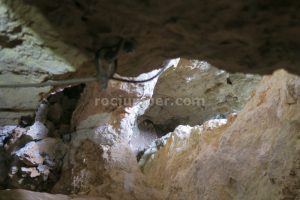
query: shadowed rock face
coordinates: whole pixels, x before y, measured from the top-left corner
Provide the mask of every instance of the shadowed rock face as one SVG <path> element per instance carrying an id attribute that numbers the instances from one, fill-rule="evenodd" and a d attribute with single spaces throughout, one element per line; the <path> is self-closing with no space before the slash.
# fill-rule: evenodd
<path id="1" fill-rule="evenodd" d="M 25 22 L 24 26 L 30 26 L 45 42 L 45 46 L 52 47 L 56 46 L 51 38 L 66 44 L 70 50 L 77 52 L 81 56 L 85 56 L 87 62 L 92 60 L 96 49 L 106 45 L 114 44 L 119 36 L 135 39 L 135 52 L 121 55 L 119 61 L 119 72 L 125 75 L 136 75 L 161 65 L 163 60 L 170 58 L 179 57 L 193 58 L 205 60 L 214 65 L 228 71 L 259 73 L 269 73 L 278 68 L 285 68 L 289 71 L 300 74 L 296 66 L 299 66 L 300 40 L 299 14 L 300 2 L 296 0 L 279 1 L 281 0 L 268 0 L 264 1 L 254 0 L 242 0 L 234 1 L 224 0 L 212 2 L 208 0 L 188 0 L 184 1 L 176 0 L 161 1 L 157 0 L 137 0 L 133 1 L 113 0 L 59 0 L 47 1 L 33 0 L 15 1 L 3 0 L 19 18 Z M 83 67 L 83 62 L 74 62 L 75 58 L 64 52 L 63 48 L 57 47 L 51 49 L 77 67 Z M 17 46 L 22 40 L 3 40 L 6 47 Z M 46 21 L 42 22 L 37 13 L 45 17 Z M 49 32 L 57 32 L 53 36 Z"/>

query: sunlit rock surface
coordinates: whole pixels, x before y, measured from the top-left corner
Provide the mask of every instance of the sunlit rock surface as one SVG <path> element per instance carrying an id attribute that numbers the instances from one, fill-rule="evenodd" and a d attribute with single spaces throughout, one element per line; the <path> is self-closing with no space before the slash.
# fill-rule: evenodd
<path id="1" fill-rule="evenodd" d="M 154 159 L 155 159 L 156 154 L 160 149 L 166 145 L 169 140 L 175 141 L 174 140 L 174 138 L 185 139 L 189 138 L 194 132 L 196 132 L 200 133 L 205 131 L 211 129 L 218 127 L 227 123 L 227 119 L 213 119 L 204 123 L 203 125 L 199 126 L 192 127 L 187 125 L 185 126 L 181 125 L 177 127 L 174 131 L 169 133 L 164 136 L 153 141 L 148 147 L 143 154 L 141 158 L 138 163 L 141 169 L 144 171 L 144 167 L 148 168 L 148 163 L 149 163 Z M 178 152 L 185 150 L 190 144 L 191 146 L 190 142 L 183 141 L 183 145 L 185 146 L 176 145 L 175 143 L 175 146 L 180 146 L 174 150 Z M 233 113 L 229 116 L 233 116 L 237 114 Z"/>
<path id="2" fill-rule="evenodd" d="M 148 83 L 140 84 L 121 83 L 113 81 L 109 83 L 108 89 L 104 91 L 100 89 L 98 83 L 93 83 L 88 85 L 82 94 L 79 104 L 73 115 L 72 126 L 75 131 L 72 135 L 70 150 L 65 160 L 61 178 L 52 191 L 56 193 L 84 193 L 101 194 L 105 191 L 109 196 L 118 197 L 112 195 L 113 187 L 121 193 L 125 192 L 123 195 L 130 199 L 132 196 L 125 195 L 127 191 L 145 190 L 146 185 L 140 184 L 144 179 L 138 167 L 136 158 L 137 154 L 147 148 L 150 143 L 159 136 L 156 131 L 155 127 L 143 129 L 141 125 L 150 126 L 147 121 L 139 122 L 138 117 L 144 114 L 145 110 L 149 107 L 154 87 L 157 79 Z M 243 85 L 240 96 L 250 96 L 250 92 L 260 77 L 251 76 L 248 80 L 249 87 Z M 229 74 L 211 67 L 206 62 L 203 66 L 214 72 L 207 73 L 211 77 L 218 77 L 218 73 L 223 74 L 222 81 L 226 82 L 226 78 Z M 139 76 L 138 79 L 143 79 L 150 77 L 157 73 L 157 70 L 150 73 Z M 177 61 L 172 61 L 164 74 L 168 75 L 169 70 L 173 70 L 172 65 L 177 65 Z M 247 98 L 241 100 L 237 106 L 240 110 Z M 218 84 L 215 79 L 211 81 L 211 85 Z M 214 102 L 211 99 L 217 98 L 217 94 L 208 101 Z M 211 115 L 219 113 L 215 111 Z M 162 112 L 160 118 L 164 118 Z M 182 71 L 189 69 L 189 66 Z M 176 85 L 175 80 L 172 84 Z M 199 71 L 199 73 L 207 74 Z M 185 74 L 181 76 L 189 76 Z"/>
<path id="3" fill-rule="evenodd" d="M 106 91 L 102 91 L 98 84 L 94 83 L 87 85 L 82 95 L 78 106 L 73 115 L 72 124 L 75 130 L 72 134 L 72 139 L 70 145 L 70 151 L 66 156 L 60 180 L 51 191 L 55 193 L 94 195 L 111 199 L 158 199 L 157 190 L 148 187 L 138 166 L 134 152 L 138 147 L 139 143 L 131 142 L 132 137 L 139 137 L 139 132 L 136 122 L 137 116 L 141 115 L 148 106 L 156 80 L 156 79 L 149 83 L 139 84 L 122 83 L 111 81 Z M 138 79 L 142 79 L 153 76 L 157 71 L 139 76 Z"/>
<path id="4" fill-rule="evenodd" d="M 214 128 L 192 127 L 180 127 L 172 133 L 165 146 L 152 156 L 144 166 L 144 172 L 153 187 L 164 191 L 164 199 L 265 199 L 296 199 L 300 198 L 299 184 L 300 148 L 299 144 L 300 122 L 300 78 L 280 70 L 269 76 L 263 78 L 252 97 L 243 110 L 235 117 L 229 116 L 229 123 Z"/>
<path id="5" fill-rule="evenodd" d="M 143 117 L 150 120 L 163 132 L 173 131 L 179 124 L 188 125 L 194 125 L 201 124 L 214 117 L 225 115 L 233 112 L 240 111 L 249 99 L 258 82 L 260 81 L 261 77 L 257 75 L 243 74 L 236 73 L 232 74 L 216 68 L 208 63 L 202 61 L 181 59 L 178 65 L 167 69 L 165 73 L 161 76 L 159 78 L 153 93 L 153 104 L 148 108 Z"/>
<path id="6" fill-rule="evenodd" d="M 206 122 L 202 125 L 192 126 L 180 126 L 166 137 L 154 152 L 144 161 L 142 171 L 138 166 L 133 150 L 130 145 L 130 140 L 135 133 L 130 131 L 135 125 L 129 125 L 136 116 L 125 118 L 132 114 L 124 112 L 133 106 L 108 106 L 92 107 L 94 102 L 86 100 L 100 96 L 109 98 L 109 92 L 100 92 L 97 84 L 92 84 L 86 87 L 84 94 L 90 94 L 82 97 L 73 118 L 75 132 L 70 144 L 71 150 L 65 158 L 60 181 L 55 186 L 51 192 L 69 194 L 67 195 L 59 195 L 40 193 L 21 190 L 12 190 L 0 191 L 0 199 L 62 199 L 156 199 L 248 199 L 271 199 L 299 199 L 299 180 L 300 150 L 299 146 L 300 114 L 300 78 L 283 70 L 278 70 L 271 76 L 266 76 L 260 81 L 251 98 L 239 114 L 229 114 L 226 119 L 213 119 Z M 135 97 L 134 90 L 123 90 L 115 86 L 114 94 L 120 94 L 124 98 L 128 96 Z M 88 112 L 94 113 L 89 117 Z M 128 85 L 124 88 L 132 87 Z"/>

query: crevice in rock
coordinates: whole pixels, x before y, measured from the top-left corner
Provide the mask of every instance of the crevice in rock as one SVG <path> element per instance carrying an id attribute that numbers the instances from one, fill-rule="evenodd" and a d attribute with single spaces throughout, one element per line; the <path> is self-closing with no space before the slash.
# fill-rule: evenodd
<path id="1" fill-rule="evenodd" d="M 23 42 L 23 40 L 21 39 L 11 39 L 7 36 L 3 35 L 0 35 L 0 46 L 3 48 L 15 48 L 17 46 L 22 44 Z"/>
<path id="2" fill-rule="evenodd" d="M 72 114 L 76 106 L 80 96 L 85 86 L 83 85 L 79 85 L 61 89 L 59 92 L 53 93 L 43 100 L 36 111 L 35 116 L 25 116 L 21 117 L 19 125 L 13 126 L 6 126 L 0 127 L 0 178 L 0 189 L 13 188 L 26 189 L 36 191 L 50 192 L 55 183 L 59 180 L 64 157 L 68 148 L 68 144 L 71 139 L 71 130 L 70 126 Z"/>
<path id="3" fill-rule="evenodd" d="M 153 93 L 153 101 L 162 100 L 162 103 L 151 105 L 145 112 L 142 118 L 152 121 L 157 131 L 160 136 L 172 131 L 179 125 L 198 125 L 210 119 L 223 115 L 241 110 L 246 103 L 251 98 L 251 93 L 260 79 L 258 75 L 243 74 L 239 73 L 232 74 L 216 68 L 208 63 L 202 61 L 181 59 L 178 66 L 169 68 L 158 80 Z"/>
<path id="4" fill-rule="evenodd" d="M 140 136 L 136 138 L 139 142 L 140 148 L 136 155 L 139 163 L 145 162 L 145 157 L 152 155 L 159 149 L 167 138 L 169 133 L 173 132 L 179 125 L 188 125 L 192 126 L 204 124 L 204 121 L 217 119 L 221 120 L 226 119 L 228 115 L 235 113 L 241 110 L 251 97 L 251 93 L 260 79 L 259 76 L 247 74 L 232 74 L 216 68 L 208 63 L 203 61 L 181 59 L 177 65 L 169 68 L 159 77 L 154 89 L 153 88 L 152 102 L 146 110 L 143 115 L 137 117 L 137 125 Z"/>

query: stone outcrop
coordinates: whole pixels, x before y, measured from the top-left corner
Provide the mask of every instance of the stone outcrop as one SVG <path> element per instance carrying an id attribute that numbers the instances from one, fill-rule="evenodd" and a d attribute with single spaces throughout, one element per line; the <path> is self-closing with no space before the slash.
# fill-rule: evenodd
<path id="1" fill-rule="evenodd" d="M 209 122 L 199 127 L 180 126 L 172 133 L 164 146 L 145 163 L 144 172 L 151 185 L 155 188 L 161 189 L 164 193 L 163 199 L 271 199 L 298 199 L 300 195 L 299 187 L 300 173 L 299 169 L 300 163 L 299 133 L 300 127 L 300 78 L 289 74 L 282 70 L 263 78 L 252 97 L 243 110 L 237 116 L 229 116 L 228 124 L 211 127 L 215 123 Z"/>
<path id="2" fill-rule="evenodd" d="M 187 125 L 194 125 L 201 124 L 212 118 L 218 118 L 233 112 L 240 111 L 246 103 L 251 98 L 251 94 L 259 81 L 261 77 L 257 75 L 243 74 L 236 73 L 232 74 L 218 69 L 206 62 L 193 60 L 180 59 L 178 65 L 167 69 L 159 78 L 153 93 L 153 102 L 142 117 L 153 122 L 158 131 L 162 134 L 172 131 L 180 124 Z"/>

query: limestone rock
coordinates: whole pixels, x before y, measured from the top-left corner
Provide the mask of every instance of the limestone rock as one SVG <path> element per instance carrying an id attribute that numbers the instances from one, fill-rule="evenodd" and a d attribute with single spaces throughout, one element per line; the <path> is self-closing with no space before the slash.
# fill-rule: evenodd
<path id="1" fill-rule="evenodd" d="M 48 130 L 46 126 L 42 123 L 40 121 L 36 121 L 29 129 L 26 134 L 27 135 L 31 137 L 33 141 L 34 140 L 40 140 L 46 138 L 48 134 Z"/>
<path id="2" fill-rule="evenodd" d="M 36 168 L 39 174 L 38 175 L 42 174 L 43 176 L 43 180 L 46 181 L 47 181 L 48 177 L 49 176 L 51 167 L 50 167 L 47 165 L 38 165 L 38 167 Z"/>
<path id="3" fill-rule="evenodd" d="M 71 199 L 71 198 L 65 195 L 56 194 L 52 194 L 36 192 L 29 191 L 27 190 L 18 189 L 16 190 L 4 190 L 0 191 L 0 200 L 38 200 L 42 199 L 49 200 L 67 200 Z"/>
<path id="4" fill-rule="evenodd" d="M 48 106 L 47 102 L 42 102 L 38 107 L 35 118 L 35 121 L 38 121 L 42 123 L 46 123 L 48 110 Z"/>
<path id="5" fill-rule="evenodd" d="M 20 117 L 24 116 L 28 116 L 32 117 L 34 113 L 33 111 L 21 111 L 19 110 L 11 112 L 12 111 L 9 110 L 5 111 L 1 111 L 0 116 L 0 125 L 16 125 L 20 123 Z"/>
<path id="6" fill-rule="evenodd" d="M 22 148 L 17 151 L 16 150 L 16 155 L 25 165 L 30 166 L 38 166 L 38 165 L 43 163 L 44 159 L 40 154 L 39 147 L 36 142 L 31 142 L 27 144 Z"/>
<path id="7" fill-rule="evenodd" d="M 9 137 L 4 146 L 4 148 L 7 154 L 11 155 L 15 153 L 15 151 L 19 150 L 21 148 L 27 143 L 31 140 L 31 138 L 27 136 L 26 137 L 27 130 L 26 128 L 16 127 L 13 131 L 9 136 Z"/>
<path id="8" fill-rule="evenodd" d="M 50 191 L 59 178 L 61 169 L 63 163 L 63 159 L 67 151 L 67 145 L 63 144 L 63 140 L 60 138 L 69 133 L 70 141 L 70 116 L 65 117 L 65 121 L 57 121 L 55 125 L 50 121 L 48 119 L 48 110 L 52 106 L 48 107 L 48 99 L 51 105 L 59 104 L 64 98 L 66 103 L 71 96 L 73 99 L 72 104 L 65 107 L 61 112 L 61 113 L 65 111 L 70 112 L 67 115 L 71 114 L 76 104 L 82 88 L 80 85 L 79 87 L 69 88 L 58 93 L 44 100 L 38 108 L 36 112 L 35 122 L 32 126 L 24 128 L 13 126 L 9 126 L 1 127 L 1 139 L 2 143 L 0 151 L 1 167 L 0 173 L 1 173 L 0 187 L 5 186 L 5 188 L 17 188 L 28 189 L 38 191 Z M 52 138 L 48 137 L 48 130 L 44 124 L 44 121 L 51 128 L 51 132 L 55 131 L 61 134 L 56 138 Z M 62 98 L 55 98 L 59 96 Z M 55 134 L 51 134 L 52 137 Z"/>
<path id="9" fill-rule="evenodd" d="M 235 112 L 241 110 L 246 103 L 251 98 L 251 93 L 261 78 L 255 75 L 231 74 L 222 70 L 217 69 L 206 62 L 193 60 L 180 59 L 179 65 L 167 69 L 159 78 L 155 88 L 152 99 L 154 103 L 148 108 L 143 117 L 150 120 L 163 132 L 169 132 L 174 130 L 176 126 L 183 124 L 194 125 L 201 124 L 219 114 Z"/>
<path id="10" fill-rule="evenodd" d="M 12 1 L 2 0 L 3 25 L 0 27 L 3 33 L 2 45 L 7 48 L 3 52 L 12 51 L 21 53 L 14 55 L 22 63 L 34 62 L 33 69 L 40 68 L 51 73 L 62 73 L 73 68 L 79 68 L 85 73 L 95 68 L 92 64 L 95 51 L 101 47 L 116 44 L 119 37 L 134 38 L 134 49 L 131 53 L 121 52 L 119 63 L 119 73 L 133 76 L 160 66 L 165 59 L 180 57 L 201 59 L 228 71 L 268 73 L 283 66 L 292 72 L 299 73 L 298 65 L 299 43 L 298 10 L 300 5 L 298 0 L 280 1 L 245 1 L 239 0 L 234 2 L 227 0 L 214 2 L 190 0 L 182 1 L 136 1 L 130 2 L 119 0 L 113 2 L 73 1 L 57 1 L 42 2 L 38 0 L 23 1 L 19 0 Z M 6 56 L 6 63 L 14 57 Z"/>
<path id="11" fill-rule="evenodd" d="M 72 163 L 66 163 L 63 169 L 63 173 L 60 180 L 56 186 L 54 187 L 53 192 L 66 193 L 76 193 L 85 191 L 89 191 L 91 186 L 90 184 L 101 185 L 103 182 L 104 172 L 105 174 L 104 167 L 104 160 L 102 157 L 102 151 L 101 146 L 97 145 L 91 141 L 85 139 L 75 151 L 77 152 L 71 152 L 71 155 L 67 155 L 73 159 Z M 73 167 L 71 169 L 67 167 Z"/>
<path id="12" fill-rule="evenodd" d="M 155 199 L 159 199 L 158 191 L 149 188 L 149 191 L 144 189 L 146 186 L 143 181 L 143 176 L 138 167 L 135 156 L 129 143 L 134 134 L 139 134 L 132 129 L 136 126 L 137 116 L 142 114 L 148 105 L 156 80 L 146 84 L 136 84 L 113 82 L 109 83 L 107 91 L 101 91 L 98 84 L 94 83 L 88 85 L 82 95 L 77 108 L 73 115 L 72 124 L 76 125 L 70 144 L 70 150 L 65 157 L 62 171 L 60 179 L 51 192 L 57 193 L 74 194 L 72 193 L 87 194 L 90 196 L 104 196 L 110 199 Z M 101 102 L 101 99 L 107 99 L 108 104 Z M 121 101 L 128 98 L 130 102 L 123 101 Z M 144 74 L 145 78 L 150 74 Z M 94 101 L 99 99 L 98 104 Z M 113 99 L 117 100 L 117 103 L 113 101 Z"/>
<path id="13" fill-rule="evenodd" d="M 34 178 L 38 176 L 40 176 L 40 174 L 35 167 L 28 168 L 24 167 L 21 167 L 21 173 L 29 176 L 32 178 Z"/>
<path id="14" fill-rule="evenodd" d="M 237 0 L 233 3 L 228 0 L 214 2 L 191 0 L 181 1 L 177 0 L 164 2 L 156 1 L 138 1 L 126 2 L 121 0 L 100 2 L 78 0 L 74 1 L 66 0 L 61 1 L 55 0 L 47 2 L 38 0 L 0 0 L 0 47 L 1 67 L 0 84 L 15 83 L 43 82 L 44 80 L 57 78 L 53 75 L 60 75 L 59 78 L 91 76 L 95 75 L 94 55 L 97 50 L 104 46 L 116 45 L 120 37 L 132 39 L 134 48 L 131 53 L 121 52 L 118 58 L 118 74 L 129 76 L 134 76 L 161 66 L 166 59 L 181 57 L 205 60 L 222 69 L 232 72 L 259 73 L 264 74 L 283 67 L 291 72 L 299 74 L 299 20 L 298 11 L 300 6 L 298 0 L 278 1 L 267 0 L 262 2 L 258 0 L 248 1 Z M 9 89 L 0 89 L 0 96 L 1 107 L 0 124 L 18 124 L 17 119 L 25 114 L 33 114 L 42 96 L 50 92 L 50 86 L 45 88 Z M 75 74 L 68 73 L 77 70 Z"/>
<path id="15" fill-rule="evenodd" d="M 206 122 L 202 125 L 193 127 L 189 126 L 185 126 L 181 125 L 177 127 L 174 131 L 174 132 L 169 133 L 160 138 L 153 141 L 145 151 L 142 156 L 138 163 L 141 169 L 144 169 L 145 165 L 155 158 L 156 154 L 160 149 L 164 147 L 170 138 L 171 136 L 174 147 L 175 146 L 179 146 L 179 148 L 175 148 L 175 151 L 178 152 L 182 151 L 190 145 L 192 145 L 189 141 L 185 144 L 176 144 L 175 138 L 185 139 L 190 137 L 193 133 L 197 132 L 201 132 L 220 127 L 221 126 L 226 124 L 227 123 L 227 119 L 214 119 Z"/>
<path id="16" fill-rule="evenodd" d="M 95 196 L 85 196 L 87 195 L 70 196 L 59 194 L 53 194 L 37 192 L 30 191 L 26 190 L 18 189 L 13 189 L 9 190 L 0 190 L 0 200 L 42 200 L 40 199 L 47 200 L 94 200 L 107 200 L 109 199 L 105 197 Z"/>
<path id="17" fill-rule="evenodd" d="M 59 173 L 62 165 L 62 161 L 66 151 L 66 146 L 60 140 L 53 138 L 46 138 L 37 142 L 31 142 L 27 143 L 24 147 L 18 150 L 15 154 L 18 159 L 12 160 L 8 179 L 9 187 L 18 188 L 28 189 L 38 191 L 49 191 L 52 186 L 59 178 Z"/>
<path id="18" fill-rule="evenodd" d="M 2 126 L 4 127 L 0 127 L 0 148 L 4 146 L 4 141 L 11 135 L 15 128 L 17 128 L 17 126 Z"/>
<path id="19" fill-rule="evenodd" d="M 140 153 L 143 154 L 139 157 L 141 157 L 138 161 L 139 166 L 142 170 L 144 167 L 144 166 L 149 159 L 153 158 L 154 154 L 161 148 L 165 145 L 167 140 L 170 136 L 171 134 L 169 133 L 164 136 L 155 140 L 148 146 L 147 147 L 143 152 Z"/>
<path id="20" fill-rule="evenodd" d="M 237 116 L 229 116 L 229 122 L 225 125 L 217 126 L 216 128 L 200 129 L 196 127 L 187 129 L 183 137 L 175 133 L 169 138 L 165 146 L 158 151 L 144 166 L 144 172 L 153 187 L 161 189 L 164 193 L 164 199 L 266 199 L 296 199 L 300 198 L 299 187 L 299 167 L 300 155 L 299 151 L 300 109 L 299 77 L 291 75 L 282 70 L 276 72 L 271 76 L 263 77 L 251 99 Z"/>
<path id="21" fill-rule="evenodd" d="M 70 54 L 74 55 L 74 51 L 65 51 L 69 47 L 56 39 L 57 35 L 54 30 L 52 31 L 46 19 L 34 7 L 26 5 L 21 1 L 14 5 L 9 1 L 1 0 L 0 5 L 0 18 L 1 22 L 0 27 L 0 55 L 1 59 L 0 68 L 0 84 L 29 83 L 40 83 L 54 74 L 62 74 L 70 71 L 74 71 L 74 66 L 67 61 L 61 56 L 53 52 L 52 48 L 59 46 L 63 47 L 65 54 Z M 0 119 L 0 124 L 18 124 L 17 119 L 27 114 L 33 115 L 37 106 L 43 95 L 49 93 L 52 87 L 44 87 L 42 88 L 15 88 L 5 89 L 1 88 L 0 93 L 0 115 L 3 121 Z M 39 27 L 46 30 L 50 44 L 46 48 L 44 41 L 37 32 L 32 29 L 32 24 L 36 24 L 38 20 L 40 24 Z M 19 16 L 18 11 L 24 12 L 24 16 L 31 16 L 27 19 Z M 9 115 L 5 115 L 5 111 L 9 111 Z M 74 56 L 75 60 L 79 57 Z"/>

